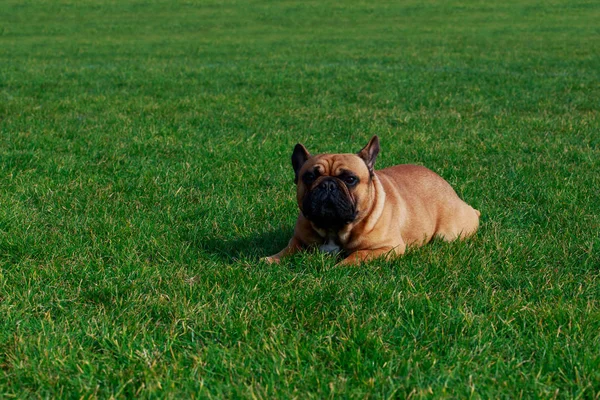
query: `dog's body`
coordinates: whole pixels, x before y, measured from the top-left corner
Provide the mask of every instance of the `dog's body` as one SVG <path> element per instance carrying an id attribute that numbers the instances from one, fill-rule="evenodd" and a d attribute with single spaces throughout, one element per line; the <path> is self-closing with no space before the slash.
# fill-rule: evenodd
<path id="1" fill-rule="evenodd" d="M 450 185 L 438 175 L 424 167 L 413 165 L 400 165 L 377 171 L 373 168 L 379 149 L 379 142 L 376 135 L 359 154 L 323 154 L 311 157 L 304 147 L 298 143 L 291 160 L 296 174 L 297 198 L 300 211 L 293 236 L 287 247 L 275 255 L 266 258 L 266 262 L 278 262 L 280 258 L 308 247 L 317 247 L 326 252 L 343 252 L 348 256 L 341 263 L 356 263 L 386 254 L 403 254 L 407 246 L 426 244 L 436 235 L 448 241 L 467 237 L 475 233 L 479 224 L 479 212 L 460 199 Z"/>

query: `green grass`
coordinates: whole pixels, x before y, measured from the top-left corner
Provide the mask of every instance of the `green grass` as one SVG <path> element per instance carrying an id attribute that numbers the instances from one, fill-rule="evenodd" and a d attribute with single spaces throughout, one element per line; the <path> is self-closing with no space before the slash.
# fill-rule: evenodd
<path id="1" fill-rule="evenodd" d="M 305 397 L 596 398 L 600 397 L 600 7 L 596 1 L 421 2 L 313 1 L 309 2 L 223 1 L 188 2 L 30 1 L 5 0 L 0 6 L 0 397 L 260 397 Z M 483 212 L 479 235 L 463 243 L 433 243 L 392 262 L 374 261 L 359 267 L 336 268 L 334 259 L 314 252 L 293 257 L 276 266 L 257 261 L 283 248 L 291 234 L 297 212 L 289 158 L 295 142 L 303 142 L 312 153 L 358 151 L 374 133 L 382 139 L 378 167 L 410 162 L 428 166 L 448 180 L 466 201 Z"/>

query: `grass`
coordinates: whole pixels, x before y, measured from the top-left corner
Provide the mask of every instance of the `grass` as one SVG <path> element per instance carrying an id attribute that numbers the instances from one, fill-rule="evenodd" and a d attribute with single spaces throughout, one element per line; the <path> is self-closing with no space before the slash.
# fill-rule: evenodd
<path id="1" fill-rule="evenodd" d="M 444 1 L 366 2 L 214 1 L 196 2 L 3 1 L 0 11 L 0 398 L 211 397 L 305 397 L 598 398 L 600 394 L 600 66 L 600 6 L 594 1 L 506 2 Z M 375 261 L 359 267 L 335 268 L 335 259 L 316 253 L 301 254 L 274 266 L 257 260 L 281 249 L 290 237 L 297 212 L 289 156 L 299 140 L 313 153 L 358 151 L 374 133 L 382 139 L 378 167 L 409 162 L 428 166 L 448 180 L 466 201 L 483 212 L 479 235 L 463 243 L 433 243 L 392 262 Z"/>

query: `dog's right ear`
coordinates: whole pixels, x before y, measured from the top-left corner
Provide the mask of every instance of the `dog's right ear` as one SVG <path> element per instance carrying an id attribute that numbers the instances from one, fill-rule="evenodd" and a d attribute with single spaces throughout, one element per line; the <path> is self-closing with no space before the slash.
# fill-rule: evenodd
<path id="1" fill-rule="evenodd" d="M 310 158 L 310 154 L 302 144 L 298 143 L 295 147 L 291 159 L 295 174 L 295 179 L 294 181 L 297 185 L 298 181 L 298 175 L 301 168 L 304 163 Z"/>
<path id="2" fill-rule="evenodd" d="M 375 160 L 380 150 L 379 139 L 377 135 L 374 135 L 371 139 L 367 145 L 358 153 L 358 156 L 363 159 L 371 175 L 373 175 L 374 171 Z"/>

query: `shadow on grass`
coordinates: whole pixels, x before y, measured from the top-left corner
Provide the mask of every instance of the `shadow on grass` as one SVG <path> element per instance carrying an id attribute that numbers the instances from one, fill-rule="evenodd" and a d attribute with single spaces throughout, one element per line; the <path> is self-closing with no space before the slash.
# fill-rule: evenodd
<path id="1" fill-rule="evenodd" d="M 281 250 L 286 245 L 293 234 L 293 228 L 279 228 L 274 230 L 261 233 L 255 236 L 251 236 L 230 238 L 206 238 L 200 242 L 200 248 L 204 251 L 222 262 L 234 262 L 240 260 L 249 260 L 258 261 L 258 259 L 274 254 Z"/>

